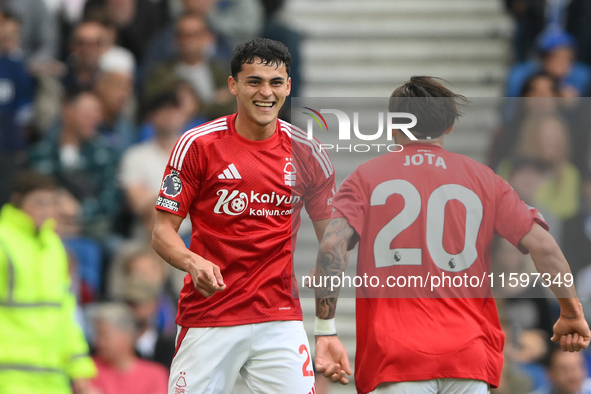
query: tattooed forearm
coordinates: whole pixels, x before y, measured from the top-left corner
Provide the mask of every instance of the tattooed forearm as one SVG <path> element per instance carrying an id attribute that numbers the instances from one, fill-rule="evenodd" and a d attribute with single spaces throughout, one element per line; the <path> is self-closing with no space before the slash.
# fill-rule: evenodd
<path id="1" fill-rule="evenodd" d="M 323 319 L 329 319 L 334 317 L 340 288 L 331 289 L 331 282 L 330 277 L 335 276 L 340 276 L 346 269 L 348 262 L 348 246 L 355 235 L 355 231 L 344 218 L 338 218 L 330 221 L 325 232 L 321 243 L 316 265 L 314 286 L 316 298 L 316 316 Z"/>

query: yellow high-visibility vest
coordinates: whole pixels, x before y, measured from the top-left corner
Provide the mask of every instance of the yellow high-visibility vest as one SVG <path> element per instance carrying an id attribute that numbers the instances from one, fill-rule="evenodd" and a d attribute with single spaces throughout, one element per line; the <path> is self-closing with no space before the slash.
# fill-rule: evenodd
<path id="1" fill-rule="evenodd" d="M 96 374 L 96 368 L 88 354 L 89 350 L 81 329 L 75 320 L 75 299 L 70 290 L 67 255 L 60 239 L 53 229 L 54 223 L 48 220 L 38 232 L 32 220 L 25 212 L 7 203 L 0 211 L 0 393 L 37 394 L 54 394 L 71 393 L 70 379 L 92 377 Z"/>

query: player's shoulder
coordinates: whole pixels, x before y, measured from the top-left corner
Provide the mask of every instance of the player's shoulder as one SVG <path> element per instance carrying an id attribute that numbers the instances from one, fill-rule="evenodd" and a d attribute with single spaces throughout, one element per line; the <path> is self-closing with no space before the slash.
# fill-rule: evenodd
<path id="1" fill-rule="evenodd" d="M 322 151 L 322 147 L 319 141 L 313 137 L 309 138 L 307 133 L 300 128 L 284 120 L 278 119 L 278 125 L 282 134 L 282 138 L 286 138 L 291 144 L 291 149 L 298 151 L 298 154 L 311 155 L 315 151 L 320 152 Z"/>
<path id="2" fill-rule="evenodd" d="M 445 150 L 443 150 L 444 154 L 450 158 L 459 162 L 476 172 L 480 172 L 487 175 L 492 176 L 496 175 L 492 169 L 485 164 L 481 163 L 474 159 L 462 154 Z"/>
<path id="3" fill-rule="evenodd" d="M 227 131 L 230 129 L 230 123 L 232 115 L 224 116 L 192 128 L 186 131 L 179 139 L 179 141 L 183 141 L 188 144 L 204 145 L 213 140 L 221 138 L 228 135 Z"/>
<path id="4" fill-rule="evenodd" d="M 332 175 L 334 173 L 334 169 L 332 163 L 328 154 L 319 141 L 313 137 L 309 138 L 308 134 L 300 128 L 286 121 L 279 119 L 278 122 L 280 131 L 282 134 L 282 138 L 286 138 L 290 144 L 292 156 L 298 156 L 303 161 L 317 164 L 323 171 L 327 177 Z"/>
<path id="5" fill-rule="evenodd" d="M 171 154 L 170 165 L 174 168 L 180 169 L 185 158 L 191 151 L 200 150 L 206 145 L 216 140 L 221 139 L 230 135 L 229 130 L 229 125 L 232 115 L 221 117 L 188 130 L 178 139 Z"/>
<path id="6" fill-rule="evenodd" d="M 480 190 L 490 193 L 494 191 L 504 190 L 510 187 L 506 181 L 486 165 L 475 160 L 467 156 L 458 153 L 446 151 L 446 156 L 454 160 L 454 165 L 450 167 L 464 178 L 465 182 L 476 187 Z"/>

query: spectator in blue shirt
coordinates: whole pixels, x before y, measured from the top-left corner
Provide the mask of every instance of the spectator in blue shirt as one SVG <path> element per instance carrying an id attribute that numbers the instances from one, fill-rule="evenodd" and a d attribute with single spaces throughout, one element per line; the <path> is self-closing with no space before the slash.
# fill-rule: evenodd
<path id="1" fill-rule="evenodd" d="M 547 371 L 550 385 L 541 387 L 530 394 L 591 394 L 591 383 L 587 377 L 587 373 L 583 353 L 579 352 L 563 352 L 559 347 L 555 347 L 549 352 L 547 363 Z"/>
<path id="2" fill-rule="evenodd" d="M 34 81 L 27 71 L 24 62 L 22 52 L 19 48 L 19 32 L 20 24 L 16 17 L 8 13 L 0 13 L 0 169 L 0 205 L 8 201 L 10 195 L 12 182 L 18 166 L 24 159 L 23 155 L 25 146 L 24 129 L 31 119 L 31 106 L 34 95 Z"/>
<path id="3" fill-rule="evenodd" d="M 538 48 L 540 55 L 540 60 L 530 61 L 518 64 L 511 69 L 507 81 L 507 97 L 518 97 L 522 89 L 524 84 L 530 76 L 542 70 L 558 80 L 561 92 L 561 96 L 587 96 L 589 93 L 589 87 L 591 80 L 591 69 L 586 65 L 579 62 L 575 62 L 575 51 L 574 53 L 575 42 L 574 38 L 567 33 L 559 30 L 551 29 L 543 33 L 538 40 Z"/>

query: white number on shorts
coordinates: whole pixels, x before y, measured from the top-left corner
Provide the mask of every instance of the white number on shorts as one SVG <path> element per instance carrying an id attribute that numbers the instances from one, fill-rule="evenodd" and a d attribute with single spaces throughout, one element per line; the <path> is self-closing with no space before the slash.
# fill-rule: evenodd
<path id="1" fill-rule="evenodd" d="M 426 230 L 427 248 L 435 264 L 441 269 L 452 272 L 458 272 L 469 268 L 477 258 L 476 241 L 483 215 L 483 207 L 479 197 L 471 190 L 463 186 L 455 184 L 447 184 L 435 189 L 430 196 L 427 204 L 426 219 Z M 379 231 L 374 242 L 374 259 L 377 268 L 397 265 L 420 265 L 422 261 L 422 252 L 420 248 L 401 248 L 391 249 L 390 245 L 393 239 L 412 224 L 418 218 L 421 208 L 421 197 L 416 187 L 406 180 L 391 180 L 379 184 L 372 193 L 370 202 L 371 206 L 384 205 L 388 197 L 395 194 L 401 195 L 404 200 L 404 206 L 401 212 L 397 215 Z M 453 255 L 446 252 L 443 243 L 443 236 L 445 217 L 445 205 L 452 200 L 458 200 L 466 207 L 466 225 L 464 243 L 464 249 L 457 254 Z"/>

